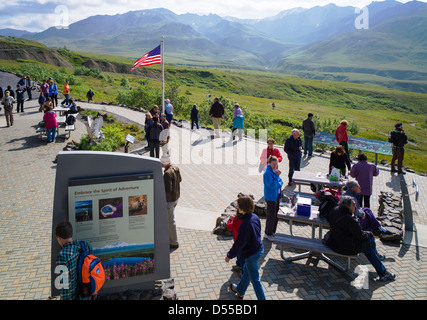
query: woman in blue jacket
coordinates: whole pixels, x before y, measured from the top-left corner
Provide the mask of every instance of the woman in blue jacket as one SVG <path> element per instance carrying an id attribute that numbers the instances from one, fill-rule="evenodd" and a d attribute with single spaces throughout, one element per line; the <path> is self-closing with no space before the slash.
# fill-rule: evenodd
<path id="1" fill-rule="evenodd" d="M 268 160 L 268 164 L 263 175 L 264 191 L 264 198 L 266 202 L 266 218 L 265 235 L 268 240 L 272 241 L 277 228 L 278 219 L 276 214 L 278 213 L 282 186 L 283 186 L 283 182 L 280 176 L 281 172 L 278 168 L 278 160 L 276 156 L 271 156 Z"/>
<path id="2" fill-rule="evenodd" d="M 53 105 L 54 109 L 57 105 L 58 107 L 58 101 L 57 97 L 58 93 L 57 91 L 57 87 L 56 83 L 52 80 L 51 79 L 49 86 L 49 97 L 51 98 Z"/>

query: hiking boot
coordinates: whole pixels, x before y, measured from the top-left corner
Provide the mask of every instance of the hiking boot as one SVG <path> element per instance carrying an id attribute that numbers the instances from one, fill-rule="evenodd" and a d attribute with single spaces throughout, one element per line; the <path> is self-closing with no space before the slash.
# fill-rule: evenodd
<path id="1" fill-rule="evenodd" d="M 237 290 L 237 285 L 232 283 L 230 285 L 230 290 L 234 292 L 235 293 L 237 298 L 239 299 L 243 299 L 243 295 L 240 295 Z"/>
<path id="2" fill-rule="evenodd" d="M 396 276 L 396 275 L 387 271 L 386 271 L 385 275 L 381 277 L 380 276 L 380 281 L 388 281 L 395 280 Z"/>

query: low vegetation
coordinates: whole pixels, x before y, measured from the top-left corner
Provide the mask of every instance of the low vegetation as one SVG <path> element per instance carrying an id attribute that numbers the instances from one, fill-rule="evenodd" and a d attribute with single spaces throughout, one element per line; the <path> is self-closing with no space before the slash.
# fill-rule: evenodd
<path id="1" fill-rule="evenodd" d="M 381 87 L 351 83 L 295 78 L 259 70 L 203 69 L 168 65 L 165 69 L 166 73 L 166 84 L 165 97 L 170 99 L 175 109 L 175 117 L 179 119 L 189 119 L 193 103 L 198 105 L 201 125 L 212 127 L 208 112 L 214 96 L 218 96 L 225 105 L 226 115 L 222 125 L 224 129 L 230 129 L 234 103 L 238 102 L 245 113 L 245 129 L 268 129 L 268 134 L 275 139 L 277 144 L 283 144 L 293 128 L 300 128 L 309 111 L 314 113 L 317 131 L 333 132 L 340 121 L 345 118 L 350 124 L 349 131 L 351 135 L 377 140 L 387 141 L 387 137 L 397 121 L 402 121 L 409 140 L 405 155 L 405 165 L 421 173 L 427 173 L 426 149 L 427 141 L 426 95 L 422 94 L 388 89 Z M 52 76 L 60 86 L 68 79 L 72 89 L 71 93 L 74 98 L 85 99 L 87 91 L 91 88 L 95 91 L 94 102 L 110 102 L 148 110 L 154 105 L 161 105 L 161 74 L 159 66 L 141 68 L 132 73 L 113 73 L 83 66 L 84 61 L 96 59 L 93 55 L 89 57 L 63 49 L 59 51 L 75 68 L 56 67 L 38 62 L 25 60 L 20 61 L 0 60 L 4 69 L 29 75 L 34 79 L 41 80 Z M 128 59 L 101 57 L 100 61 L 116 64 L 122 69 L 125 62 L 131 66 Z M 124 136 L 121 131 L 121 140 L 117 138 L 106 146 L 95 147 L 105 150 L 123 143 Z M 391 157 L 379 155 L 379 160 L 391 161 Z M 113 130 L 112 137 L 119 131 L 118 127 Z M 368 154 L 370 161 L 374 159 L 374 154 Z M 276 106 L 273 111 L 272 106 L 273 101 Z"/>

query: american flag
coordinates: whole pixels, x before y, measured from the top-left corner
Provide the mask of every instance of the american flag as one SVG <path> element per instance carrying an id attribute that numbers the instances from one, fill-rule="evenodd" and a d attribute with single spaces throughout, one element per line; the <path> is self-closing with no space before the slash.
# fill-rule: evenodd
<path id="1" fill-rule="evenodd" d="M 139 59 L 135 61 L 134 66 L 131 70 L 132 71 L 137 68 L 140 67 L 157 64 L 161 64 L 161 47 L 159 44 L 159 46 L 147 53 Z"/>

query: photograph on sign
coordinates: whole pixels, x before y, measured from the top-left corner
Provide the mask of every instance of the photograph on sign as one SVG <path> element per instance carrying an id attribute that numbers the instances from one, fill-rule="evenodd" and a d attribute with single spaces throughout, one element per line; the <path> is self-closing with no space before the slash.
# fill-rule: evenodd
<path id="1" fill-rule="evenodd" d="M 154 273 L 154 184 L 152 174 L 133 176 L 70 181 L 68 188 L 69 221 L 73 226 L 76 240 L 87 240 L 93 248 L 93 254 L 100 259 L 106 275 L 106 280 L 111 281 Z"/>

